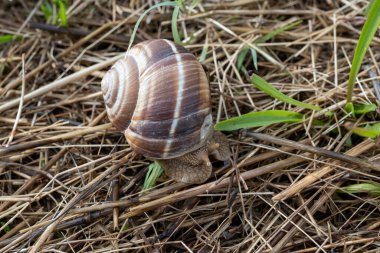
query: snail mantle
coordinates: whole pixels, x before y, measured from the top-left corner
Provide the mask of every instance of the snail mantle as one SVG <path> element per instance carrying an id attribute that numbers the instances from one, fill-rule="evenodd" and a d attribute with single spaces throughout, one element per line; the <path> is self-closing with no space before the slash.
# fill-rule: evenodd
<path id="1" fill-rule="evenodd" d="M 227 139 L 222 133 L 214 131 L 212 121 L 209 84 L 204 70 L 193 54 L 188 51 L 183 47 L 168 40 L 158 39 L 143 42 L 136 45 L 129 50 L 124 58 L 115 63 L 103 78 L 101 85 L 108 116 L 113 125 L 118 129 L 123 132 L 131 148 L 138 153 L 158 162 L 164 169 L 166 174 L 175 181 L 189 183 L 202 183 L 210 177 L 212 170 L 212 165 L 209 159 L 210 156 L 218 160 L 224 161 L 229 159 L 230 151 Z"/>

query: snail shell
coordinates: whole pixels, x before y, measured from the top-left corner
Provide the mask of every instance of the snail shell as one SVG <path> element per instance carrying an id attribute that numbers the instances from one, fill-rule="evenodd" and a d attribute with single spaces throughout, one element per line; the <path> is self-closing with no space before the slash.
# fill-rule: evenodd
<path id="1" fill-rule="evenodd" d="M 210 105 L 210 95 L 207 77 L 202 67 L 194 56 L 182 46 L 177 45 L 170 41 L 161 39 L 144 41 L 136 45 L 106 73 L 101 84 L 108 116 L 115 127 L 123 131 L 129 144 L 136 152 L 155 159 L 166 159 L 180 156 L 199 148 L 212 136 L 212 119 Z"/>

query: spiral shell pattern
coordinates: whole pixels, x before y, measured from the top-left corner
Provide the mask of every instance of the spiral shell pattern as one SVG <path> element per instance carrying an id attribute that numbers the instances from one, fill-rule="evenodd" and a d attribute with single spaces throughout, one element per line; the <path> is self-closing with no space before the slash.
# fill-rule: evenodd
<path id="1" fill-rule="evenodd" d="M 210 105 L 210 95 L 207 77 L 202 67 L 194 56 L 183 47 L 167 40 L 158 39 L 143 42 L 136 45 L 106 73 L 102 81 L 102 91 L 108 116 L 115 127 L 123 131 L 130 146 L 137 152 L 151 158 L 160 159 L 165 159 L 179 156 L 196 149 L 203 145 L 212 133 L 212 121 Z"/>

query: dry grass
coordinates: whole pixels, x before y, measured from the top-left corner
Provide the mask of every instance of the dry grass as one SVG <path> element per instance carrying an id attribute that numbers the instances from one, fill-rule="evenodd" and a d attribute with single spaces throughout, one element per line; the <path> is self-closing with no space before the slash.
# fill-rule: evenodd
<path id="1" fill-rule="evenodd" d="M 252 134 L 252 130 L 229 133 L 233 155 L 230 165 L 217 164 L 214 176 L 203 185 L 191 186 L 173 182 L 163 176 L 156 187 L 147 194 L 140 193 L 149 161 L 131 152 L 123 136 L 109 124 L 100 92 L 100 80 L 109 65 L 126 50 L 134 24 L 141 13 L 159 1 L 72 1 L 68 13 L 69 26 L 66 30 L 47 26 L 38 5 L 43 1 L 0 1 L 0 33 L 23 35 L 23 40 L 1 45 L 0 51 L 0 212 L 0 252 L 303 252 L 380 252 L 380 199 L 368 194 L 347 194 L 336 192 L 340 187 L 360 182 L 380 182 L 377 143 L 353 135 L 342 126 L 347 119 L 343 109 L 350 64 L 364 18 L 362 12 L 369 1 L 264 1 L 250 0 L 228 1 L 205 1 L 181 15 L 178 25 L 186 41 L 190 41 L 187 48 L 199 56 L 203 48 L 207 46 L 207 56 L 204 62 L 209 71 L 214 119 L 218 121 L 253 111 L 272 109 L 287 109 L 301 112 L 325 122 L 322 126 L 311 125 L 311 120 L 301 124 L 288 125 L 280 124 L 254 130 L 274 136 L 274 140 Z M 253 69 L 252 59 L 247 58 L 245 65 L 250 74 L 255 72 L 286 94 L 296 99 L 321 106 L 325 110 L 314 113 L 278 102 L 251 86 L 248 76 L 237 70 L 235 63 L 239 52 L 246 44 L 254 46 L 258 53 L 258 72 Z M 360 85 L 356 86 L 354 100 L 358 103 L 377 102 L 373 87 L 379 79 L 380 40 L 376 37 L 359 74 Z M 161 8 L 152 12 L 141 25 L 136 41 L 157 38 L 171 38 L 170 22 L 172 9 Z M 254 39 L 295 20 L 302 20 L 302 24 L 262 44 L 252 45 Z M 374 112 L 354 120 L 359 125 L 379 120 L 379 112 Z M 298 143 L 331 151 L 329 159 L 316 149 L 304 149 Z M 344 155 L 356 156 L 352 163 Z M 277 143 L 280 138 L 294 142 Z M 333 113 L 331 117 L 324 115 L 327 110 Z"/>

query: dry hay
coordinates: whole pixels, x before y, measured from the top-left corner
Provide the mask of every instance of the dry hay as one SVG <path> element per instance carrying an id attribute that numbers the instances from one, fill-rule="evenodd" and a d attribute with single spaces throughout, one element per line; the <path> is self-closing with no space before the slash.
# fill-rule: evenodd
<path id="1" fill-rule="evenodd" d="M 304 113 L 309 117 L 325 121 L 324 125 L 314 126 L 310 119 L 302 124 L 280 124 L 259 128 L 254 131 L 293 141 L 287 147 L 266 141 L 258 141 L 251 130 L 229 133 L 233 154 L 230 165 L 219 164 L 212 178 L 201 186 L 189 186 L 171 181 L 162 175 L 157 186 L 148 193 L 141 192 L 149 161 L 132 153 L 121 134 L 109 124 L 100 92 L 100 81 L 107 66 L 127 48 L 133 27 L 142 12 L 159 1 L 71 1 L 68 13 L 69 27 L 64 29 L 47 25 L 37 1 L 0 1 L 0 28 L 2 33 L 22 35 L 23 39 L 0 46 L 0 135 L 2 147 L 0 151 L 0 252 L 127 252 L 379 252 L 379 198 L 366 194 L 347 194 L 336 192 L 339 187 L 360 182 L 379 182 L 379 172 L 359 165 L 368 159 L 374 163 L 378 159 L 376 143 L 353 135 L 342 126 L 346 117 L 343 108 L 350 64 L 358 36 L 365 20 L 362 13 L 368 1 L 264 1 L 250 0 L 228 1 L 204 1 L 194 8 L 188 5 L 178 24 L 189 49 L 199 57 L 206 46 L 207 56 L 204 62 L 209 71 L 214 119 L 218 121 L 249 112 L 272 109 L 286 109 Z M 301 19 L 301 24 L 276 36 L 269 41 L 255 45 L 258 53 L 258 71 L 254 70 L 250 56 L 244 63 L 248 73 L 257 73 L 284 93 L 296 99 L 321 106 L 325 110 L 313 113 L 275 100 L 252 86 L 247 75 L 235 68 L 238 54 L 245 45 L 283 25 Z M 359 75 L 360 84 L 354 91 L 356 103 L 376 102 L 373 88 L 379 77 L 380 41 L 378 36 L 373 42 Z M 154 9 L 142 23 L 137 34 L 136 42 L 154 38 L 171 38 L 171 7 Z M 358 163 L 350 163 L 306 152 L 298 143 L 359 157 Z M 378 120 L 378 111 L 355 120 L 360 125 Z M 333 116 L 324 115 L 329 110 Z"/>

